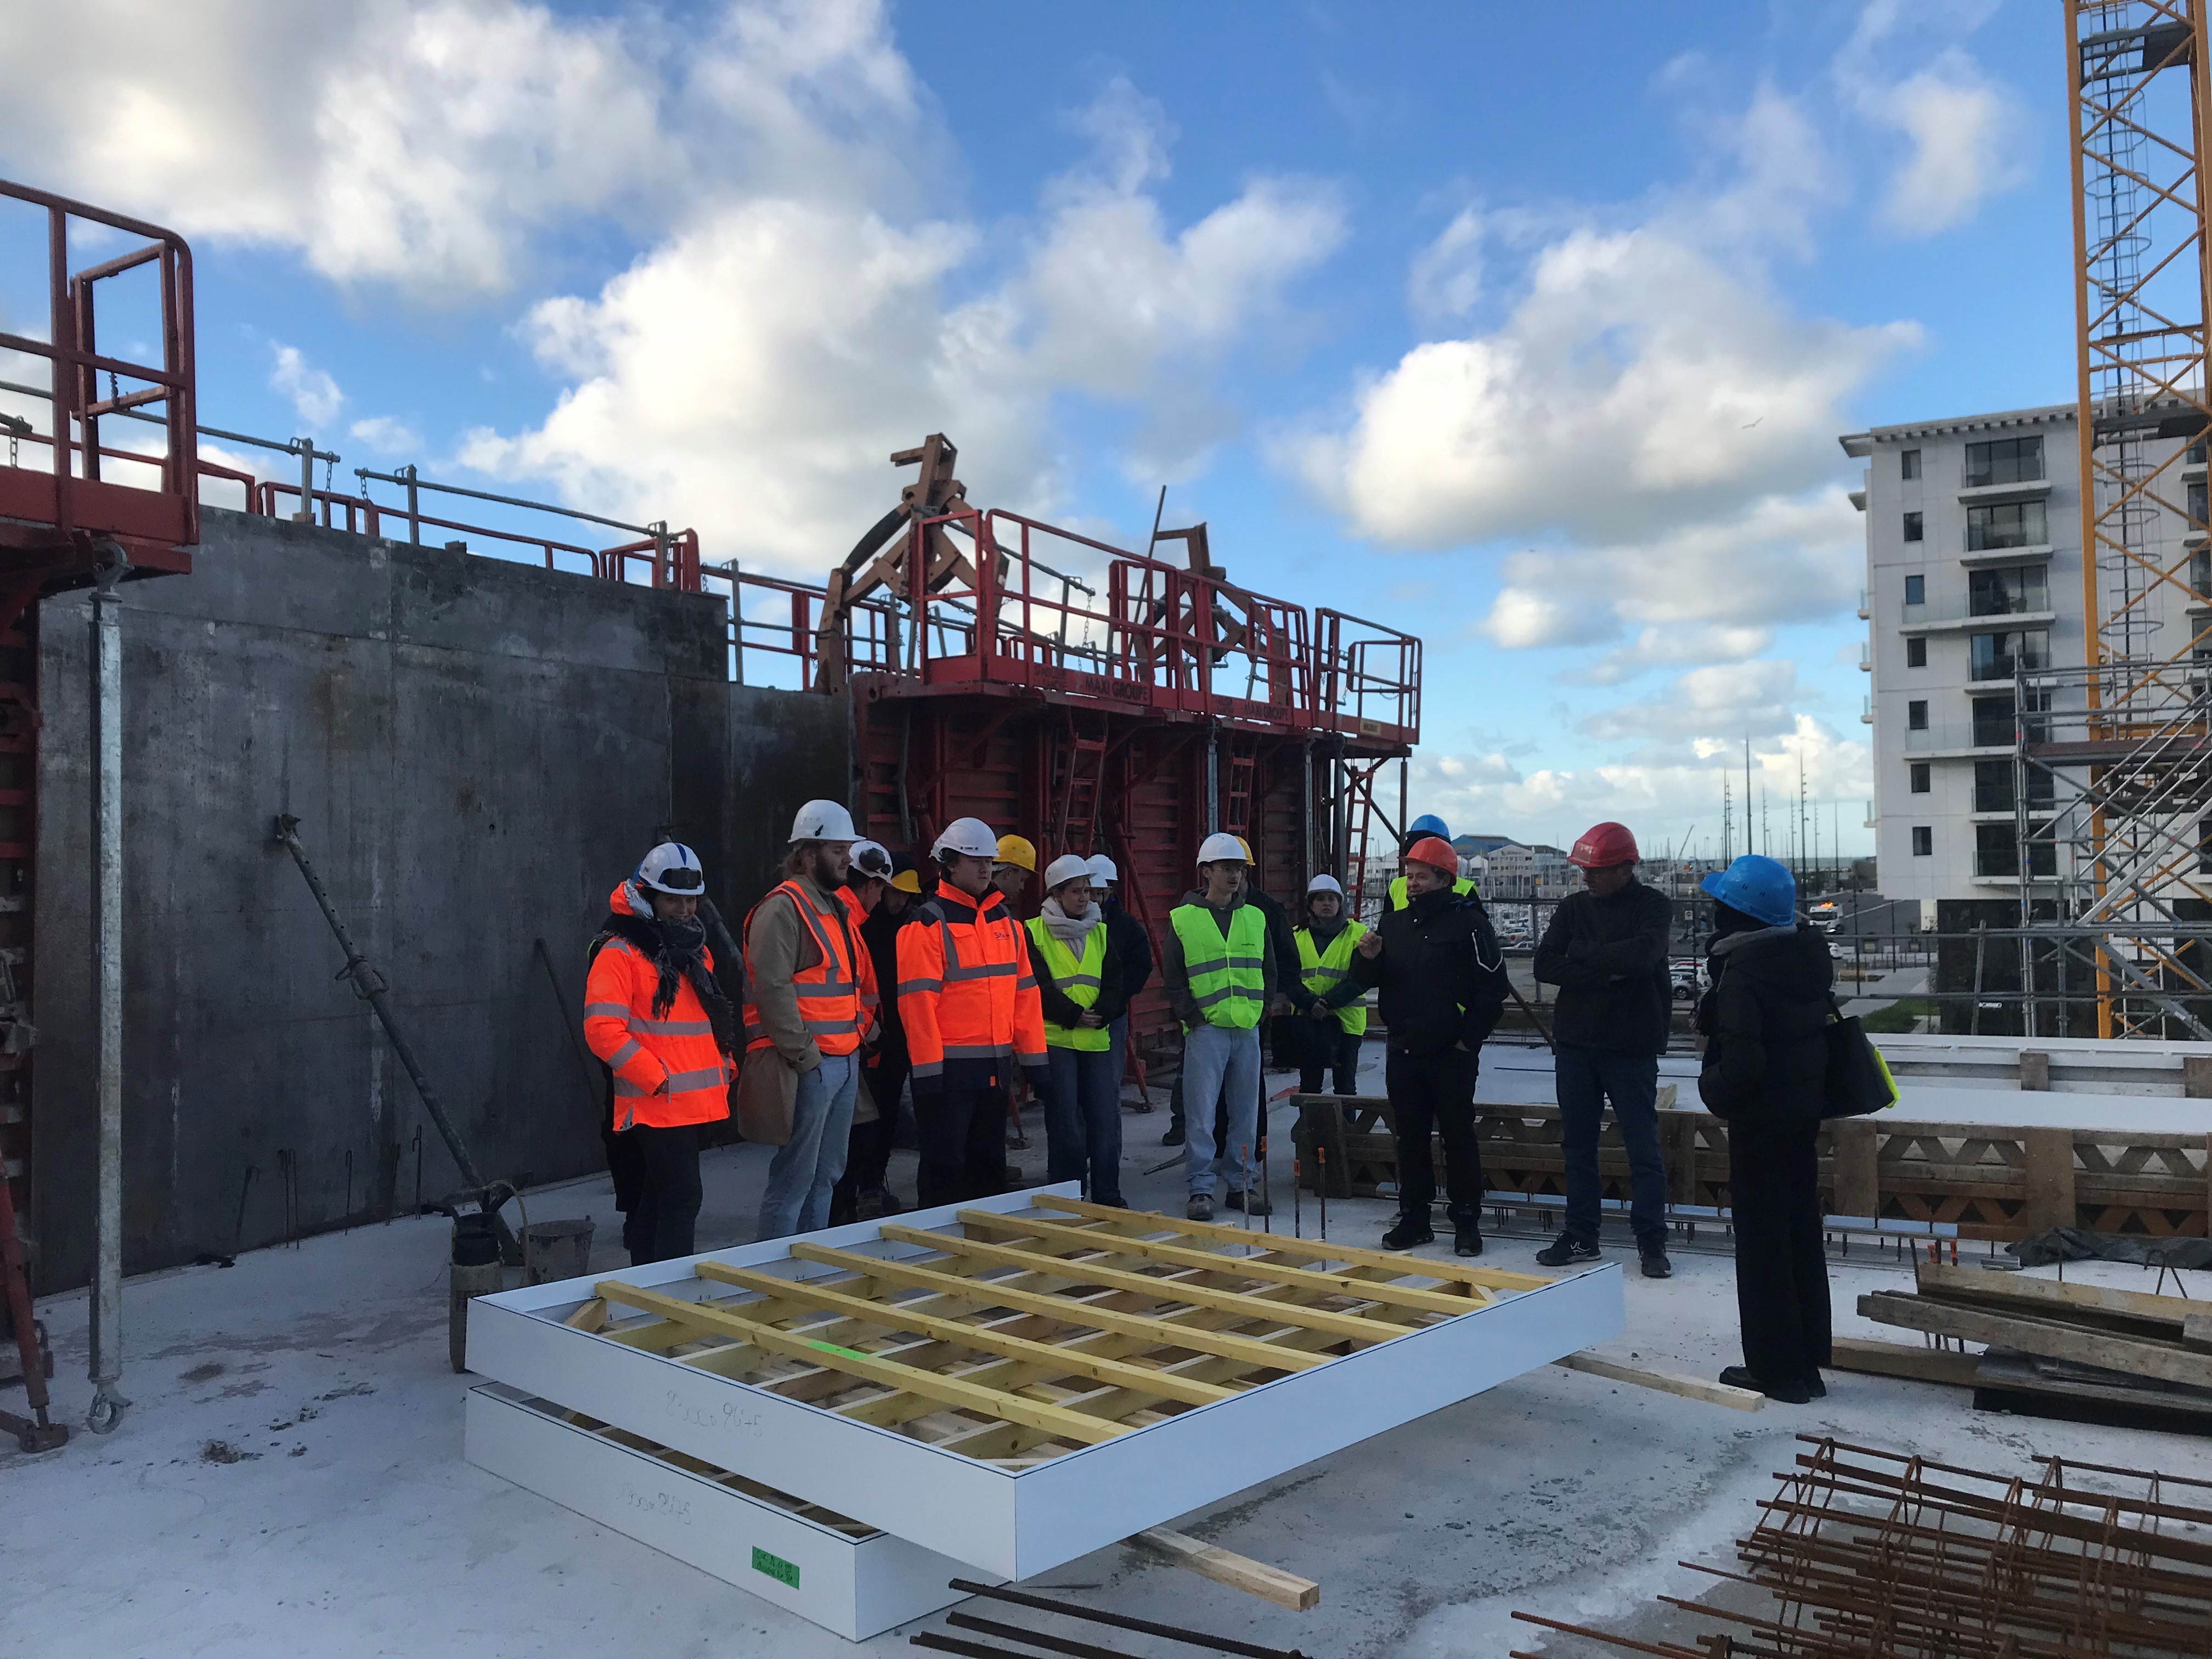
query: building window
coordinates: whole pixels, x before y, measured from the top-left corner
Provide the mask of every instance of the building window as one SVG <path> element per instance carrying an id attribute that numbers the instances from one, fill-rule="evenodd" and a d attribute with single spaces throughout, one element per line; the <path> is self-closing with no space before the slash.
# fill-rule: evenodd
<path id="1" fill-rule="evenodd" d="M 1905 665 L 1909 668 L 1925 668 L 1928 661 L 1928 642 L 1925 635 L 1909 635 L 1905 641 Z"/>
<path id="2" fill-rule="evenodd" d="M 2045 504 L 2039 501 L 1971 507 L 1967 510 L 1967 551 L 1975 551 L 2044 545 L 2048 542 Z"/>
<path id="3" fill-rule="evenodd" d="M 2016 711 L 2014 696 L 2009 695 L 1977 697 L 1972 700 L 1972 742 L 1975 747 L 2013 746 L 2021 726 L 2025 726 L 2030 741 L 2048 738 L 2047 724 L 2036 717 L 2049 708 L 2049 690 L 2030 690 L 2028 710 L 2024 717 Z"/>
<path id="4" fill-rule="evenodd" d="M 1981 823 L 1975 825 L 1975 875 L 1981 877 L 2017 877 L 2021 874 L 2020 842 L 2014 825 L 2008 823 Z M 2048 877 L 2055 874 L 2056 847 L 2047 837 L 2048 823 L 2030 823 L 2027 865 L 2032 877 Z"/>
<path id="5" fill-rule="evenodd" d="M 2022 672 L 2033 672 L 2049 667 L 2050 660 L 2048 629 L 2027 629 L 1970 635 L 1970 680 L 2008 679 Z"/>
<path id="6" fill-rule="evenodd" d="M 1908 512 L 1903 514 L 1903 539 L 1909 543 L 1921 542 L 1923 538 L 1923 514 L 1919 512 Z"/>
<path id="7" fill-rule="evenodd" d="M 2014 763 L 2001 759 L 1977 761 L 1974 764 L 1972 810 L 1978 812 L 2012 812 L 2015 808 Z M 2049 809 L 2054 799 L 2054 781 L 2050 773 L 2038 767 L 2027 768 L 2027 803 L 2032 810 Z"/>
<path id="8" fill-rule="evenodd" d="M 2187 486 L 2187 514 L 2196 528 L 2203 529 L 2207 524 L 2207 484 L 2203 480 L 2191 481 Z"/>
<path id="9" fill-rule="evenodd" d="M 1969 572 L 1969 614 L 1975 617 L 2007 615 L 2049 610 L 2046 570 L 2041 564 L 1974 569 Z"/>
<path id="10" fill-rule="evenodd" d="M 1929 702 L 1924 700 L 1911 700 L 1907 703 L 1907 716 L 1908 730 L 1924 731 L 1929 729 Z"/>
<path id="11" fill-rule="evenodd" d="M 2200 821 L 2197 861 L 2197 869 L 2199 873 L 2212 873 L 2212 817 Z"/>
<path id="12" fill-rule="evenodd" d="M 1917 825 L 1911 827 L 1911 854 L 1916 857 L 1932 856 L 1932 826 Z"/>
<path id="13" fill-rule="evenodd" d="M 1907 574 L 1904 580 L 1904 603 L 1908 606 L 1918 606 L 1925 604 L 1925 577 L 1922 574 Z"/>
<path id="14" fill-rule="evenodd" d="M 1967 488 L 2039 481 L 2045 477 L 2042 438 L 2039 435 L 1967 445 L 1963 483 Z"/>
<path id="15" fill-rule="evenodd" d="M 1928 793 L 1931 792 L 1931 764 L 1926 762 L 1909 763 L 1909 791 L 1914 793 Z"/>
<path id="16" fill-rule="evenodd" d="M 2191 569 L 2191 586 L 2199 597 L 2212 597 L 2212 548 L 2197 548 L 2192 554 Z"/>
<path id="17" fill-rule="evenodd" d="M 1917 448 L 1901 450 L 1899 456 L 1901 479 L 1908 481 L 1916 480 L 1921 477 L 1921 452 Z"/>

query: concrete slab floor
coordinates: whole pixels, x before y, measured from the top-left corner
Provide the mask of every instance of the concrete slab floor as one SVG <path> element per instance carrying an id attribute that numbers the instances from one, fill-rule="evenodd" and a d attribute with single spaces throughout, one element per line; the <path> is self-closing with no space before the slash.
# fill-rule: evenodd
<path id="1" fill-rule="evenodd" d="M 236 1656 L 769 1655 L 793 1659 L 852 1650 L 828 1632 L 473 1468 L 461 1460 L 464 1377 L 446 1359 L 446 1223 L 416 1218 L 251 1254 L 232 1268 L 189 1268 L 131 1282 L 126 1293 L 125 1393 L 136 1402 L 118 1431 L 36 1458 L 0 1451 L 1 1650 L 15 1656 Z M 1580 1622 L 1644 1621 L 1654 1594 L 1703 1595 L 1711 1583 L 1675 1565 L 1681 1557 L 1724 1563 L 1803 1432 L 1830 1433 L 1981 1467 L 2026 1472 L 2036 1451 L 2199 1475 L 2212 1472 L 2212 1442 L 1973 1413 L 1962 1395 L 1932 1387 L 1834 1373 L 1825 1402 L 1744 1414 L 1548 1367 L 1177 1522 L 1185 1531 L 1322 1581 L 1321 1607 L 1294 1615 L 1115 1547 L 1042 1577 L 1081 1601 L 1325 1656 L 1492 1656 L 1540 1646 L 1540 1633 L 1508 1618 L 1516 1607 Z M 1628 1278 L 1629 1333 L 1609 1353 L 1656 1367 L 1709 1376 L 1735 1358 L 1731 1261 L 1703 1236 L 1665 1283 Z M 702 1243 L 749 1238 L 769 1152 L 738 1146 L 709 1155 Z M 1180 1210 L 1181 1170 L 1139 1174 L 1161 1159 L 1164 1111 L 1125 1117 L 1128 1195 L 1139 1207 Z M 85 1299 L 66 1296 L 40 1305 L 58 1347 L 58 1407 L 76 1425 L 87 1407 Z M 1890 1337 L 1852 1312 L 1860 1292 L 1908 1282 L 1904 1261 L 1857 1252 L 1832 1270 L 1839 1333 Z M 593 1267 L 623 1264 L 603 1178 L 531 1194 L 532 1218 L 588 1214 L 599 1223 Z M 1366 1200 L 1330 1205 L 1330 1237 L 1370 1244 L 1388 1223 L 1388 1206 Z M 1288 1227 L 1288 1108 L 1279 1108 L 1272 1176 Z M 1524 1269 L 1539 1237 L 1496 1237 L 1486 1260 Z M 2136 1285 L 2138 1270 L 2100 1266 L 2068 1273 Z M 1041 1180 L 1043 1135 L 1014 1159 Z M 1115 1634 L 1107 1643 L 1133 1653 L 1178 1651 Z M 898 1154 L 893 1183 L 911 1196 L 912 1153 Z M 885 1654 L 907 1646 L 902 1631 L 866 1644 Z"/>

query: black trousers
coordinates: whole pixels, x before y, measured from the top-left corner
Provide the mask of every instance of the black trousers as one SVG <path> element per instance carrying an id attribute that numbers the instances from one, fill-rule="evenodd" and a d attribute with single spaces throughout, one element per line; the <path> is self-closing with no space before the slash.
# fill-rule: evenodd
<path id="1" fill-rule="evenodd" d="M 836 1226 L 856 1219 L 859 1195 L 884 1188 L 901 1111 L 900 1097 L 910 1068 L 910 1060 L 902 1047 L 867 1055 L 861 1062 L 861 1077 L 878 1112 L 876 1122 L 854 1124 L 850 1131 L 844 1172 L 833 1188 L 829 1223 Z"/>
<path id="2" fill-rule="evenodd" d="M 1006 1106 L 1004 1091 L 997 1086 L 966 1089 L 951 1088 L 915 1093 L 915 1111 L 920 1156 L 917 1190 L 919 1206 L 927 1208 L 993 1195 L 1005 1189 Z"/>
<path id="3" fill-rule="evenodd" d="M 1313 1021 L 1300 1057 L 1300 1093 L 1321 1093 L 1325 1069 L 1334 1072 L 1334 1092 L 1340 1097 L 1356 1094 L 1356 1077 L 1363 1037 L 1358 1034 L 1346 1032 L 1333 1017 L 1325 1021 Z"/>
<path id="4" fill-rule="evenodd" d="M 659 1127 L 639 1125 L 612 1137 L 628 1165 L 627 1173 L 635 1182 L 634 1200 L 624 1214 L 623 1241 L 633 1266 L 690 1255 L 696 1252 L 695 1231 L 702 1197 L 700 1168 L 700 1125 Z M 617 1176 L 618 1205 L 623 1176 Z"/>
<path id="5" fill-rule="evenodd" d="M 1735 1237 L 1737 1287 L 1744 1367 L 1762 1382 L 1779 1383 L 1810 1378 L 1831 1362 L 1831 1309 L 1817 1188 L 1816 1122 L 1779 1124 L 1734 1121 L 1729 1124 L 1729 1189 Z"/>
<path id="6" fill-rule="evenodd" d="M 1433 1055 L 1416 1055 L 1393 1047 L 1386 1054 L 1386 1090 L 1395 1112 L 1400 1208 L 1403 1213 L 1425 1218 L 1434 1197 L 1435 1185 L 1431 1136 L 1440 1129 L 1445 1146 L 1448 1213 L 1455 1225 L 1478 1224 L 1486 1184 L 1473 1105 L 1480 1055 L 1457 1048 Z"/>

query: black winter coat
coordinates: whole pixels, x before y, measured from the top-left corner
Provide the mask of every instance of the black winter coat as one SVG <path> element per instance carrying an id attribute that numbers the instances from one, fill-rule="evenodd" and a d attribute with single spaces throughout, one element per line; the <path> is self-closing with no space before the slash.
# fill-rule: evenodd
<path id="1" fill-rule="evenodd" d="M 1702 1100 L 1715 1115 L 1732 1121 L 1802 1127 L 1818 1123 L 1824 1103 L 1832 963 L 1824 936 L 1802 922 L 1789 932 L 1762 930 L 1711 958 L 1712 985 L 1700 1003 L 1697 1027 L 1707 1038 L 1699 1085 Z"/>
<path id="2" fill-rule="evenodd" d="M 1123 908 L 1118 899 L 1109 899 L 1103 903 L 1107 922 L 1109 952 L 1119 957 L 1125 1003 L 1139 995 L 1151 981 L 1154 968 L 1153 951 L 1148 932 L 1140 921 Z"/>
<path id="3" fill-rule="evenodd" d="M 1381 954 L 1372 959 L 1354 951 L 1349 969 L 1352 981 L 1364 987 L 1380 987 L 1379 1008 L 1390 1048 L 1420 1056 L 1438 1055 L 1462 1044 L 1470 1053 L 1477 1050 L 1498 1024 L 1508 991 L 1501 951 L 1481 902 L 1444 889 L 1413 896 L 1404 909 L 1386 912 L 1375 929 L 1383 944 Z"/>
<path id="4" fill-rule="evenodd" d="M 1289 915 L 1280 902 L 1249 884 L 1244 890 L 1247 901 L 1261 910 L 1266 919 L 1268 951 L 1276 988 L 1285 991 L 1298 985 L 1302 971 Z"/>
<path id="5" fill-rule="evenodd" d="M 1534 978 L 1560 988 L 1552 1025 L 1553 1039 L 1561 1045 L 1643 1055 L 1658 1055 L 1665 1051 L 1670 1028 L 1673 992 L 1667 958 L 1673 913 L 1665 894 L 1633 879 L 1619 893 L 1602 899 L 1583 889 L 1558 904 L 1539 944 L 1533 963 Z"/>

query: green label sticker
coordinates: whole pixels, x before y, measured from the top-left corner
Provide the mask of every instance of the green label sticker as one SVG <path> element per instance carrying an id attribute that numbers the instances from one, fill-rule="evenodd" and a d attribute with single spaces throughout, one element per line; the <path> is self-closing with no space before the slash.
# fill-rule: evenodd
<path id="1" fill-rule="evenodd" d="M 798 1565 L 755 1546 L 751 1552 L 751 1565 L 754 1569 L 795 1589 L 800 1586 L 800 1570 Z"/>

